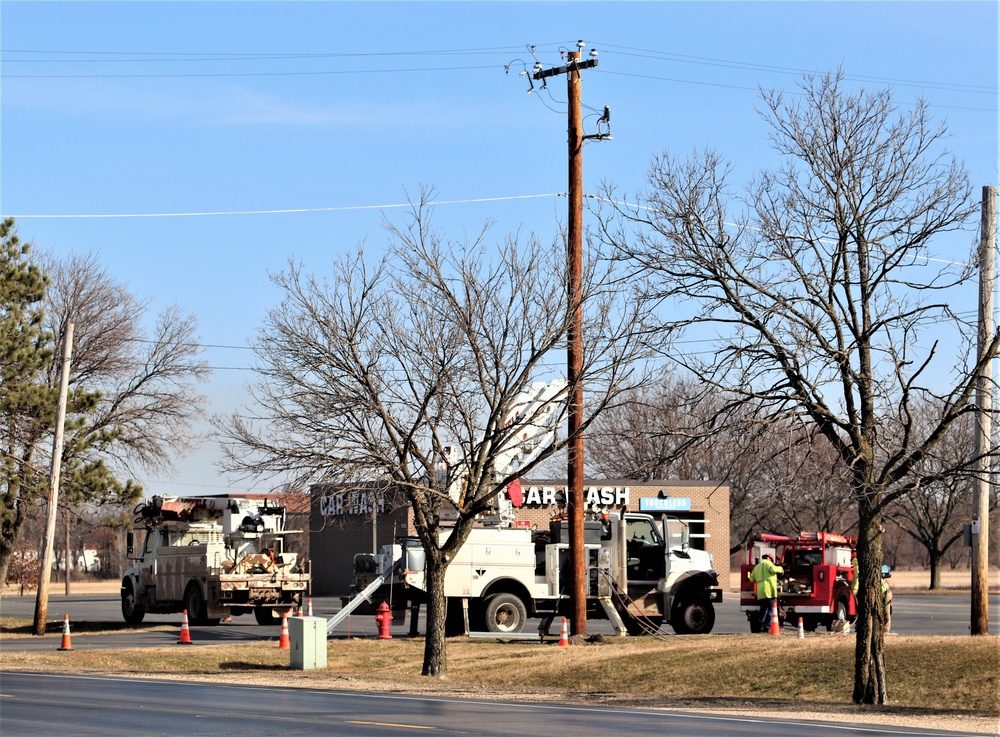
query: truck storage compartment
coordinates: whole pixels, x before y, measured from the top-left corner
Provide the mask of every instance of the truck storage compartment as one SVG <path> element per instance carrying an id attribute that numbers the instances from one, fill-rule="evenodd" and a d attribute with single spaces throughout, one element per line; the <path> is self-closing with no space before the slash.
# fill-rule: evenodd
<path id="1" fill-rule="evenodd" d="M 550 522 L 550 529 L 551 543 L 566 544 L 570 543 L 569 520 L 562 520 Z M 584 521 L 584 545 L 600 545 L 603 531 L 603 527 L 601 521 Z"/>

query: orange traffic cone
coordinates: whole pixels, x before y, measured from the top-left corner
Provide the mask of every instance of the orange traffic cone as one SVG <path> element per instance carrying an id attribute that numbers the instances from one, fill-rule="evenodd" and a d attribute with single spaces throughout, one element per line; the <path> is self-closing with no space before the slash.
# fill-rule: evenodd
<path id="1" fill-rule="evenodd" d="M 307 600 L 307 616 L 312 617 L 313 615 L 312 600 L 310 596 Z"/>
<path id="2" fill-rule="evenodd" d="M 290 642 L 287 618 L 289 613 L 284 612 L 282 618 L 282 623 L 281 632 L 278 645 L 280 649 L 290 649 Z"/>
<path id="3" fill-rule="evenodd" d="M 72 651 L 73 649 L 71 642 L 70 630 L 69 615 L 65 613 L 62 634 L 61 644 L 58 650 L 61 651 Z"/>
<path id="4" fill-rule="evenodd" d="M 562 617 L 562 625 L 559 643 L 557 644 L 561 647 L 569 646 L 568 637 L 568 625 L 566 617 Z"/>
<path id="5" fill-rule="evenodd" d="M 780 625 L 778 607 L 777 601 L 776 600 L 772 602 L 772 606 L 770 626 L 770 636 L 776 636 L 780 635 Z"/>
<path id="6" fill-rule="evenodd" d="M 798 617 L 798 633 L 797 635 L 798 639 L 804 639 L 805 637 L 804 626 L 802 617 Z"/>
<path id="7" fill-rule="evenodd" d="M 185 609 L 183 613 L 180 636 L 177 644 L 192 644 L 190 634 L 187 610 Z"/>

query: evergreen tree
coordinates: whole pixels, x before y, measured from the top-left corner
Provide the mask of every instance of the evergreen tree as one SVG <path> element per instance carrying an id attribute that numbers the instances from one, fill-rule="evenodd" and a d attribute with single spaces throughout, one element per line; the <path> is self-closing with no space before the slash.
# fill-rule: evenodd
<path id="1" fill-rule="evenodd" d="M 12 217 L 0 222 L 0 417 L 2 421 L 0 428 L 0 581 L 6 581 L 7 565 L 25 522 L 28 510 L 47 487 L 47 474 L 37 467 L 35 455 L 38 443 L 52 423 L 57 396 L 43 380 L 52 362 L 51 336 L 44 331 L 42 303 L 48 283 L 46 276 L 28 258 L 30 246 L 19 241 Z"/>

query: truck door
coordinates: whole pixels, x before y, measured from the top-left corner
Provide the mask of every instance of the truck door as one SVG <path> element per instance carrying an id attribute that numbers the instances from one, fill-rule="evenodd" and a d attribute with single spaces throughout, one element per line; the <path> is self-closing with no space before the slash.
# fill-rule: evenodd
<path id="1" fill-rule="evenodd" d="M 159 531 L 155 528 L 147 530 L 145 536 L 141 551 L 139 554 L 138 565 L 140 573 L 140 583 L 155 601 L 156 558 L 154 551 L 156 536 Z"/>
<path id="2" fill-rule="evenodd" d="M 650 518 L 631 518 L 627 521 L 626 534 L 627 571 L 629 583 L 651 583 L 654 587 L 665 575 L 666 558 L 664 543 L 656 526 Z"/>

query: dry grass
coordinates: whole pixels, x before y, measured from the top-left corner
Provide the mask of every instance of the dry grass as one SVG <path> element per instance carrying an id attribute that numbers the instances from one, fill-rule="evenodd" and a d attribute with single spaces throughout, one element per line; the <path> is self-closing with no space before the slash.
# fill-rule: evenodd
<path id="1" fill-rule="evenodd" d="M 73 621 L 71 628 L 72 634 L 113 634 L 121 632 L 150 631 L 176 631 L 176 624 L 145 623 L 138 625 L 131 625 L 124 622 L 105 622 Z M 6 639 L 29 638 L 34 636 L 32 621 L 21 618 L 0 617 L 0 640 Z M 46 621 L 45 633 L 50 634 L 58 634 L 62 632 L 63 622 L 60 618 Z"/>
<path id="2" fill-rule="evenodd" d="M 586 697 L 588 701 L 638 705 L 703 704 L 781 707 L 813 705 L 824 710 L 849 705 L 853 681 L 854 639 L 829 636 L 770 639 L 765 636 L 734 635 L 686 638 L 608 640 L 562 648 L 552 644 L 451 640 L 448 646 L 448 689 L 481 695 L 507 687 L 513 693 L 528 692 L 538 698 Z M 278 672 L 284 685 L 425 691 L 429 681 L 420 677 L 423 649 L 422 640 L 333 640 L 328 643 L 328 668 L 323 671 L 291 671 L 288 652 L 270 643 L 63 652 L 5 653 L 0 670 L 53 670 L 78 672 L 216 678 L 221 674 L 251 683 L 258 677 L 272 684 Z M 890 695 L 894 709 L 917 713 L 960 714 L 988 717 L 1000 715 L 1000 651 L 996 638 L 900 636 L 887 644 Z"/>

